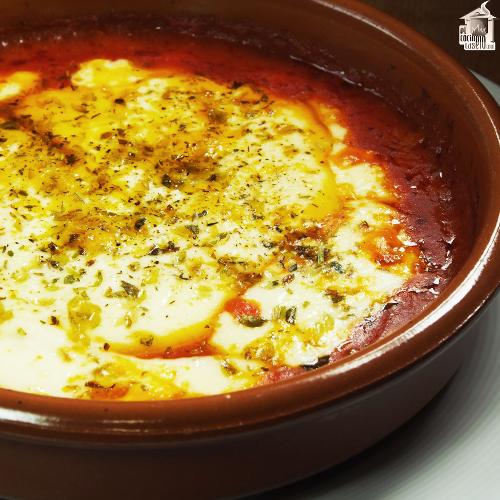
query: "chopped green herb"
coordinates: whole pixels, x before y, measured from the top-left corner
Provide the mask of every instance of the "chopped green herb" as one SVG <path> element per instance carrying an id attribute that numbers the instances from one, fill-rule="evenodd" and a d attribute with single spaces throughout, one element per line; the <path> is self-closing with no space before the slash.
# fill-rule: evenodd
<path id="1" fill-rule="evenodd" d="M 56 253 L 58 250 L 58 248 L 56 244 L 52 242 L 50 242 L 47 246 L 51 253 Z"/>
<path id="2" fill-rule="evenodd" d="M 255 327 L 259 327 L 265 324 L 267 320 L 264 319 L 260 317 L 251 315 L 243 315 L 238 318 L 239 322 L 245 326 L 254 328 Z"/>
<path id="3" fill-rule="evenodd" d="M 294 248 L 297 254 L 300 256 L 312 261 L 317 260 L 317 253 L 315 249 L 313 247 L 305 245 L 296 245 Z"/>
<path id="4" fill-rule="evenodd" d="M 96 273 L 96 279 L 93 285 L 94 287 L 98 287 L 102 284 L 103 280 L 103 274 L 101 270 L 98 270 Z"/>
<path id="5" fill-rule="evenodd" d="M 285 320 L 290 324 L 295 324 L 297 313 L 297 307 L 295 306 L 291 306 L 293 307 L 288 308 L 285 313 Z"/>
<path id="6" fill-rule="evenodd" d="M 177 252 L 179 249 L 179 247 L 175 245 L 176 244 L 172 241 L 169 241 L 166 246 L 162 248 L 162 252 L 167 253 Z"/>
<path id="7" fill-rule="evenodd" d="M 139 288 L 127 282 L 122 280 L 121 285 L 124 290 L 128 296 L 135 298 L 137 298 L 139 294 Z"/>
<path id="8" fill-rule="evenodd" d="M 73 165 L 77 160 L 77 159 L 76 155 L 72 154 L 70 154 L 66 156 L 66 163 L 69 165 Z"/>
<path id="9" fill-rule="evenodd" d="M 154 245 L 148 253 L 148 255 L 155 256 L 160 254 L 160 248 L 156 245 Z"/>
<path id="10" fill-rule="evenodd" d="M 274 247 L 277 245 L 273 242 L 269 241 L 265 241 L 262 243 L 264 247 L 269 249 Z"/>
<path id="11" fill-rule="evenodd" d="M 17 122 L 13 120 L 8 120 L 0 124 L 0 129 L 7 130 L 15 130 L 19 129 L 19 126 Z"/>
<path id="12" fill-rule="evenodd" d="M 135 221 L 135 223 L 134 226 L 136 230 L 140 230 L 144 225 L 146 222 L 146 218 L 142 217 Z"/>
<path id="13" fill-rule="evenodd" d="M 333 261 L 330 265 L 337 273 L 342 274 L 345 272 L 343 266 L 337 261 Z"/>
<path id="14" fill-rule="evenodd" d="M 152 335 L 148 335 L 150 336 L 142 337 L 140 340 L 140 344 L 149 347 L 153 344 L 154 340 L 154 336 Z"/>
<path id="15" fill-rule="evenodd" d="M 186 225 L 186 228 L 192 233 L 194 237 L 197 237 L 200 231 L 199 226 L 191 224 L 190 225 Z"/>
<path id="16" fill-rule="evenodd" d="M 234 365 L 230 363 L 227 359 L 223 359 L 222 361 L 221 359 L 221 366 L 225 372 L 229 375 L 233 375 L 237 374 L 238 370 L 234 366 Z"/>
<path id="17" fill-rule="evenodd" d="M 317 256 L 317 263 L 320 264 L 324 263 L 325 259 L 325 248 L 322 246 L 321 245 L 318 249 Z"/>
<path id="18" fill-rule="evenodd" d="M 286 318 L 287 307 L 282 305 L 278 305 L 278 306 L 273 307 L 272 314 L 272 319 L 275 320 L 285 320 Z"/>
<path id="19" fill-rule="evenodd" d="M 330 298 L 333 304 L 336 304 L 344 300 L 344 296 L 342 296 L 338 291 L 329 288 L 325 291 L 326 295 Z"/>
<path id="20" fill-rule="evenodd" d="M 171 178 L 168 174 L 164 174 L 162 177 L 161 182 L 163 186 L 168 187 L 172 187 L 174 184 L 173 180 Z"/>

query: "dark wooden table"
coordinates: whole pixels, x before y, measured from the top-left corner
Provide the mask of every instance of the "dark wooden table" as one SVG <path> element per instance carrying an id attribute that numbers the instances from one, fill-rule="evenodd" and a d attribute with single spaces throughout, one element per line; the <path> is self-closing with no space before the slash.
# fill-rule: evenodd
<path id="1" fill-rule="evenodd" d="M 496 32 L 495 40 L 497 47 L 495 51 L 466 51 L 458 44 L 458 27 L 463 21 L 459 18 L 479 7 L 484 0 L 366 0 L 364 2 L 372 5 L 404 22 L 431 39 L 464 65 L 486 76 L 497 83 L 500 83 L 500 0 L 490 0 L 487 5 L 492 15 L 499 18 L 495 23 Z"/>

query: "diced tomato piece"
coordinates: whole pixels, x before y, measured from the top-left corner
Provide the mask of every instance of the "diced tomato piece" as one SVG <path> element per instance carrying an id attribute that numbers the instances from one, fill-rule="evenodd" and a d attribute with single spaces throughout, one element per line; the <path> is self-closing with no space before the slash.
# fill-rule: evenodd
<path id="1" fill-rule="evenodd" d="M 238 319 L 245 316 L 254 317 L 260 317 L 261 313 L 259 304 L 254 301 L 248 300 L 240 297 L 236 297 L 231 299 L 227 302 L 225 306 L 225 310 Z"/>

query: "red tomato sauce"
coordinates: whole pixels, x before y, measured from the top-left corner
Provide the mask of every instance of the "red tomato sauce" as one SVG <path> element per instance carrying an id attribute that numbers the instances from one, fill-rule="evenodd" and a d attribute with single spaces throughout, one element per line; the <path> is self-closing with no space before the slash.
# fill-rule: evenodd
<path id="1" fill-rule="evenodd" d="M 246 32 L 234 30 L 229 34 L 219 32 L 204 21 L 166 22 L 167 28 L 154 29 L 153 24 L 127 21 L 111 24 L 91 22 L 68 22 L 42 32 L 13 36 L 0 45 L 0 75 L 22 70 L 31 70 L 43 74 L 43 87 L 61 87 L 69 85 L 69 78 L 82 61 L 97 58 L 127 58 L 139 66 L 149 68 L 169 68 L 183 72 L 193 72 L 229 85 L 252 84 L 276 95 L 291 99 L 306 100 L 314 96 L 341 109 L 341 123 L 349 130 L 345 143 L 356 157 L 377 163 L 384 167 L 397 195 L 396 208 L 404 214 L 404 222 L 412 238 L 417 241 L 426 266 L 380 315 L 367 321 L 353 332 L 351 340 L 330 356 L 332 362 L 362 348 L 403 324 L 425 308 L 447 283 L 454 272 L 460 224 L 458 214 L 445 172 L 440 168 L 437 159 L 439 151 L 430 147 L 428 137 L 411 126 L 405 116 L 388 105 L 379 97 L 336 76 L 291 59 L 286 52 L 274 54 L 241 44 Z M 261 316 L 258 304 L 235 297 L 224 308 L 236 318 L 243 316 Z M 214 354 L 204 338 L 200 342 L 172 349 L 165 357 L 176 357 Z M 270 372 L 266 380 L 276 381 L 296 373 L 296 368 Z M 375 245 L 374 251 L 379 253 L 379 262 L 391 262 L 398 256 Z"/>

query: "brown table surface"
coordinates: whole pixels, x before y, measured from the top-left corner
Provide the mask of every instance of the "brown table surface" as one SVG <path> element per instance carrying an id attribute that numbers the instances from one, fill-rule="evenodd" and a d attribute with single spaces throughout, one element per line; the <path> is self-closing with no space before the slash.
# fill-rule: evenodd
<path id="1" fill-rule="evenodd" d="M 399 19 L 434 41 L 462 64 L 489 78 L 495 82 L 500 84 L 500 20 L 496 21 L 495 41 L 498 48 L 494 51 L 466 51 L 458 44 L 458 26 L 464 22 L 459 18 L 480 7 L 483 0 L 363 0 L 367 3 Z M 500 19 L 500 0 L 490 0 L 486 6 L 492 14 Z"/>

